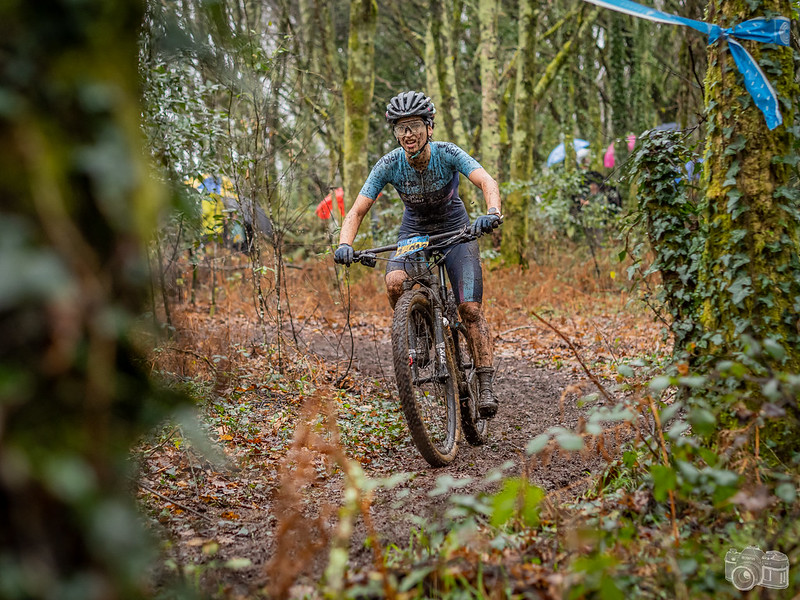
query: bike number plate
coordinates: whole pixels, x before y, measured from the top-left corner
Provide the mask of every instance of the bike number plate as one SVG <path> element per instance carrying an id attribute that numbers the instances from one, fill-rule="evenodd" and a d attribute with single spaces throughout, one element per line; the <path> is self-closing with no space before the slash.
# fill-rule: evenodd
<path id="1" fill-rule="evenodd" d="M 429 245 L 429 236 L 417 236 L 399 241 L 395 257 L 398 258 L 411 255 L 424 249 Z"/>

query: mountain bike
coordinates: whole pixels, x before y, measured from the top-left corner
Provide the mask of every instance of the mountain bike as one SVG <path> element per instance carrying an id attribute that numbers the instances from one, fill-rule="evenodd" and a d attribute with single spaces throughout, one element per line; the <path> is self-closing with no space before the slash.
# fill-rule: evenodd
<path id="1" fill-rule="evenodd" d="M 396 251 L 394 258 L 406 258 L 406 271 L 409 277 L 403 284 L 403 293 L 395 306 L 392 327 L 392 348 L 395 377 L 402 409 L 414 443 L 427 462 L 434 467 L 445 466 L 454 460 L 462 434 L 468 443 L 475 446 L 484 445 L 488 436 L 488 420 L 480 418 L 477 406 L 479 389 L 475 363 L 466 329 L 459 319 L 455 298 L 446 275 L 444 260 L 449 247 L 476 239 L 467 228 L 431 236 L 415 236 L 392 245 L 354 252 L 354 260 L 368 267 L 376 266 L 378 254 Z"/>

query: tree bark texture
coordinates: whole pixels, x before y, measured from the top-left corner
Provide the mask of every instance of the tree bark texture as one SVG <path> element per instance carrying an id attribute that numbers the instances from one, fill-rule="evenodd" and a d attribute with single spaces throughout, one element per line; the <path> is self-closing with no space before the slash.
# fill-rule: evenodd
<path id="1" fill-rule="evenodd" d="M 517 67 L 513 110 L 514 122 L 509 170 L 511 182 L 530 180 L 534 137 L 535 112 L 533 105 L 536 35 L 536 18 L 534 0 L 519 0 L 518 43 L 519 54 L 516 63 Z M 515 189 L 504 198 L 503 211 L 506 217 L 502 230 L 501 247 L 501 256 L 507 264 L 524 264 L 526 249 L 528 245 L 528 223 L 527 198 L 521 189 Z"/>
<path id="2" fill-rule="evenodd" d="M 426 70 L 429 83 L 434 84 L 435 90 L 428 91 L 429 95 L 436 94 L 434 98 L 445 128 L 445 139 L 452 141 L 467 151 L 470 151 L 463 122 L 455 68 L 456 46 L 451 18 L 451 3 L 438 0 L 431 0 L 430 6 L 428 34 L 426 38 Z"/>
<path id="3" fill-rule="evenodd" d="M 347 74 L 343 90 L 344 102 L 344 137 L 343 158 L 344 172 L 343 177 L 346 202 L 352 203 L 368 173 L 367 145 L 368 141 L 369 117 L 374 87 L 374 41 L 377 19 L 377 4 L 375 0 L 350 0 L 350 30 L 348 44 Z"/>
<path id="4" fill-rule="evenodd" d="M 791 48 L 744 41 L 743 45 L 761 65 L 779 96 L 784 124 L 771 131 L 746 90 L 726 44 L 719 42 L 709 47 L 707 73 L 705 82 L 708 124 L 704 168 L 707 181 L 707 219 L 708 235 L 703 257 L 700 283 L 703 295 L 701 322 L 705 330 L 713 335 L 711 347 L 723 352 L 733 351 L 740 346 L 742 333 L 760 339 L 771 338 L 785 347 L 788 356 L 786 364 L 777 365 L 797 372 L 800 367 L 800 339 L 798 335 L 798 316 L 800 309 L 798 214 L 797 191 L 788 189 L 792 168 L 778 159 L 790 155 L 795 139 L 792 126 L 798 93 Z M 707 19 L 726 27 L 769 12 L 791 15 L 789 0 L 767 0 L 754 11 L 746 0 L 714 0 L 708 6 Z"/>
<path id="5" fill-rule="evenodd" d="M 480 44 L 480 63 L 482 104 L 480 161 L 483 167 L 494 177 L 498 177 L 500 172 L 499 158 L 500 154 L 499 109 L 498 71 L 497 64 L 498 43 L 497 25 L 499 6 L 498 0 L 479 0 Z"/>
<path id="6" fill-rule="evenodd" d="M 137 36 L 144 16 L 144 3 L 133 0 L 86 0 L 80 3 L 47 3 L 17 2 L 0 4 L 0 17 L 5 25 L 4 57 L 13 57 L 15 68 L 1 71 L 0 88 L 8 101 L 0 116 L 0 188 L 3 198 L 0 226 L 3 260 L 14 266 L 15 275 L 0 282 L 0 380 L 0 555 L 4 592 L 20 598 L 144 598 L 141 576 L 150 558 L 131 492 L 129 450 L 133 441 L 163 413 L 145 373 L 142 356 L 132 340 L 133 325 L 145 306 L 148 272 L 142 240 L 151 234 L 162 193 L 149 176 L 140 143 Z"/>

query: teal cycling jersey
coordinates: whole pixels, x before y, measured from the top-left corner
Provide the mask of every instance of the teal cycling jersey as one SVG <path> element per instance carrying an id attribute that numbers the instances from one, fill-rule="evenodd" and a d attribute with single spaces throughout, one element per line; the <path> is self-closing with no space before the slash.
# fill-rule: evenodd
<path id="1" fill-rule="evenodd" d="M 414 233 L 431 234 L 449 230 L 469 223 L 469 218 L 463 203 L 458 194 L 459 172 L 468 177 L 472 172 L 482 167 L 477 161 L 455 144 L 447 142 L 430 142 L 431 157 L 424 171 L 417 171 L 409 164 L 404 149 L 398 148 L 382 157 L 373 168 L 360 193 L 374 201 L 386 184 L 393 184 L 405 206 L 400 232 L 400 236 Z"/>

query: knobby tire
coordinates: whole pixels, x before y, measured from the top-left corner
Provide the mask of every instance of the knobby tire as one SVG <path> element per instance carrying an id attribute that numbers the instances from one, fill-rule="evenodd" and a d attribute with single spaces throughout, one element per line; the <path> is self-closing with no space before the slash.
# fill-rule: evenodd
<path id="1" fill-rule="evenodd" d="M 440 467 L 448 464 L 455 459 L 460 432 L 459 403 L 457 397 L 455 362 L 450 344 L 445 343 L 445 350 L 447 378 L 438 365 L 436 353 L 433 314 L 429 301 L 425 294 L 417 290 L 410 290 L 402 295 L 395 308 L 392 329 L 393 356 L 395 377 L 402 408 L 412 439 L 420 453 L 431 466 Z M 441 380 L 432 382 L 437 376 Z"/>

